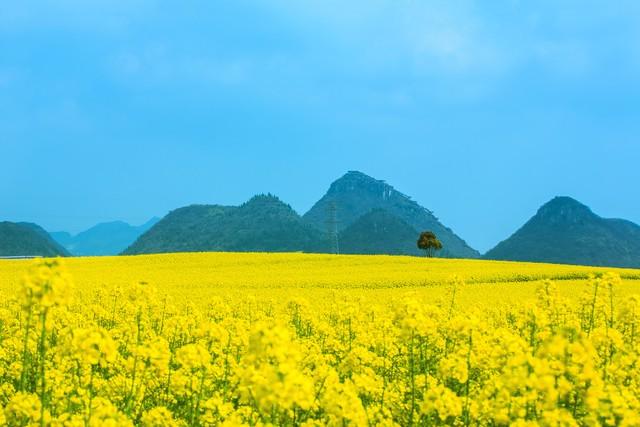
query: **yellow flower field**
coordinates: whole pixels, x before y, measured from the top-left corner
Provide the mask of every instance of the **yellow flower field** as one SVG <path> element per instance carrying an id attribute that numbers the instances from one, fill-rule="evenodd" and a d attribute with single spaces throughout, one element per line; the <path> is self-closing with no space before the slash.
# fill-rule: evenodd
<path id="1" fill-rule="evenodd" d="M 0 422 L 10 425 L 101 426 L 248 425 L 640 425 L 640 270 L 464 260 L 424 259 L 409 257 L 212 253 L 0 262 Z"/>

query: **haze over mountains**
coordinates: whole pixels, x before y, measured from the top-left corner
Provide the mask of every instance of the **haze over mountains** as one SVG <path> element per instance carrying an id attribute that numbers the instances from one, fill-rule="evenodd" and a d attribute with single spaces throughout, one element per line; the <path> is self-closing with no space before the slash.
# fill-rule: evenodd
<path id="1" fill-rule="evenodd" d="M 0 223 L 0 256 L 33 255 L 101 255 L 204 251 L 305 252 L 325 253 L 422 255 L 415 245 L 420 231 L 434 231 L 445 247 L 437 256 L 463 258 L 477 258 L 481 255 L 435 217 L 433 213 L 386 183 L 356 171 L 350 171 L 331 184 L 327 192 L 302 216 L 274 195 L 258 195 L 240 206 L 192 205 L 176 209 L 160 220 L 156 218 L 136 228 L 120 221 L 101 224 L 75 236 L 65 233 L 52 233 L 57 242 L 35 224 Z M 584 205 L 568 197 L 557 197 L 544 205 L 522 228 L 482 256 L 488 259 L 544 262 L 640 268 L 640 226 L 626 220 L 601 218 Z"/>
<path id="2" fill-rule="evenodd" d="M 98 224 L 91 228 L 76 235 L 72 235 L 67 232 L 52 232 L 50 235 L 72 255 L 83 256 L 117 255 L 122 252 L 140 236 L 158 222 L 159 218 L 154 217 L 146 223 L 139 226 L 133 226 L 122 221 L 115 221 Z"/>

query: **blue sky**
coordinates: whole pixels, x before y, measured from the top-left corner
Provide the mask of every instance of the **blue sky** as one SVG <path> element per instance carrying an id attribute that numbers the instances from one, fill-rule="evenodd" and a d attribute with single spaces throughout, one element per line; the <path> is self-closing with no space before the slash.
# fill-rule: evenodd
<path id="1" fill-rule="evenodd" d="M 570 195 L 591 206 L 596 213 L 640 222 L 640 1 L 410 1 L 406 0 L 210 1 L 165 2 L 146 0 L 26 0 L 0 3 L 0 219 L 34 221 L 51 230 L 79 231 L 101 221 L 120 219 L 135 223 L 191 203 L 237 204 L 260 192 L 273 192 L 303 214 L 326 190 L 331 182 L 348 170 L 359 170 L 386 181 L 430 209 L 473 246 L 484 251 L 509 235 L 554 195 Z"/>

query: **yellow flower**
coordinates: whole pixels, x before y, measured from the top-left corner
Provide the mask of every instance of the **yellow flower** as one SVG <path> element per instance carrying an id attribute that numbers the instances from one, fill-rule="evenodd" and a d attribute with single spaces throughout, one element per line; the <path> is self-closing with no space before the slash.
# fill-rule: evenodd
<path id="1" fill-rule="evenodd" d="M 114 362 L 117 355 L 117 348 L 108 331 L 101 328 L 94 328 L 90 329 L 75 329 L 72 334 L 71 347 L 76 358 L 84 363 L 91 365 L 98 365 L 105 366 L 109 363 Z"/>
<path id="2" fill-rule="evenodd" d="M 103 426 L 114 427 L 119 426 L 126 427 L 133 426 L 133 422 L 129 419 L 121 412 L 107 399 L 99 397 L 93 399 L 91 405 L 92 409 L 91 413 L 91 417 L 89 421 L 89 427 L 96 427 Z"/>
<path id="3" fill-rule="evenodd" d="M 166 408 L 162 406 L 159 406 L 147 411 L 143 414 L 141 419 L 141 423 L 143 427 L 176 427 L 181 425 L 173 418 L 173 414 Z"/>
<path id="4" fill-rule="evenodd" d="M 429 388 L 425 394 L 421 409 L 422 414 L 427 415 L 435 414 L 440 421 L 444 422 L 452 418 L 459 417 L 462 413 L 462 400 L 454 392 L 440 384 L 437 384 Z"/>
<path id="5" fill-rule="evenodd" d="M 320 425 L 389 426 L 408 425 L 615 425 L 640 426 L 640 297 L 640 273 L 635 270 L 616 270 L 617 276 L 589 267 L 401 257 L 370 257 L 294 254 L 217 254 L 173 254 L 133 257 L 73 258 L 64 261 L 79 286 L 73 292 L 76 303 L 70 303 L 70 280 L 59 260 L 40 260 L 31 269 L 28 262 L 0 261 L 0 424 L 61 427 L 141 425 L 152 426 Z"/>
<path id="6" fill-rule="evenodd" d="M 37 395 L 20 392 L 18 392 L 11 398 L 4 411 L 7 423 L 10 425 L 26 425 L 40 421 L 41 413 L 41 403 Z"/>
<path id="7" fill-rule="evenodd" d="M 184 368 L 188 370 L 197 370 L 205 368 L 210 362 L 211 356 L 206 348 L 198 344 L 188 344 L 178 349 L 176 353 L 176 362 Z"/>
<path id="8" fill-rule="evenodd" d="M 71 298 L 71 282 L 61 259 L 46 259 L 37 261 L 33 264 L 27 275 L 23 279 L 21 293 L 21 302 L 24 309 L 28 309 L 34 306 L 39 309 L 46 309 L 53 306 L 60 305 L 67 305 Z"/>

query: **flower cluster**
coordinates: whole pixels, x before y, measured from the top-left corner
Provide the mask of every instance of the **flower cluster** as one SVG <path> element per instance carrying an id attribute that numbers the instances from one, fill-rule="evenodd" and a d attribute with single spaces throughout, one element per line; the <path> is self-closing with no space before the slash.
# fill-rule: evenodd
<path id="1" fill-rule="evenodd" d="M 182 285 L 155 287 L 133 276 L 128 285 L 117 270 L 99 282 L 88 281 L 80 268 L 73 269 L 75 288 L 60 260 L 39 260 L 24 278 L 21 290 L 0 301 L 0 425 L 33 426 L 98 426 L 335 425 L 479 425 L 483 426 L 532 425 L 640 425 L 640 297 L 627 294 L 635 282 L 613 273 L 568 280 L 531 280 L 524 285 L 516 280 L 482 285 L 465 283 L 464 272 L 433 286 L 390 288 L 351 286 L 347 275 L 342 286 L 283 286 L 278 290 L 278 277 L 272 277 L 273 287 L 235 293 L 232 287 L 189 288 Z M 486 294 L 491 287 L 510 290 L 518 301 L 503 305 L 480 299 L 478 288 Z M 194 263 L 170 267 L 198 281 L 197 272 L 208 267 Z M 145 257 L 129 258 L 132 264 L 144 261 Z M 106 258 L 105 263 L 122 261 Z"/>

